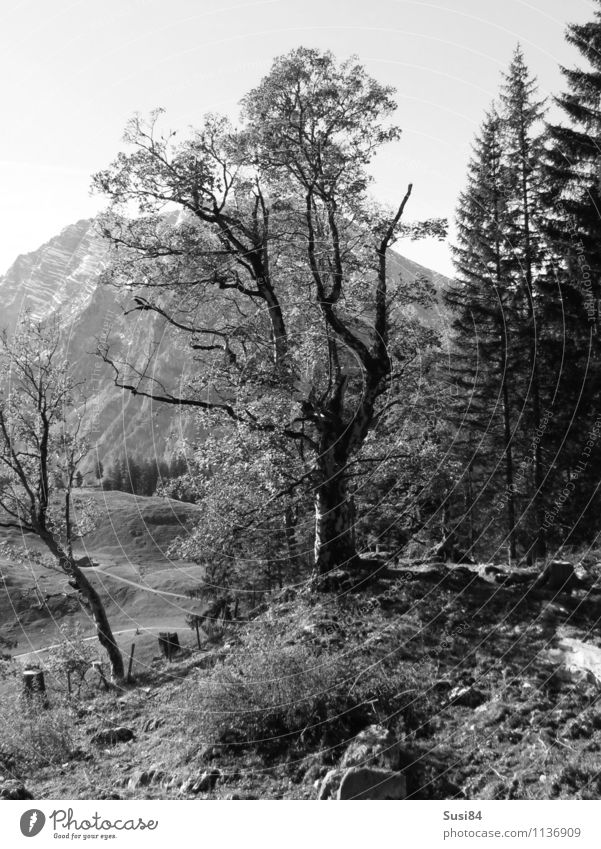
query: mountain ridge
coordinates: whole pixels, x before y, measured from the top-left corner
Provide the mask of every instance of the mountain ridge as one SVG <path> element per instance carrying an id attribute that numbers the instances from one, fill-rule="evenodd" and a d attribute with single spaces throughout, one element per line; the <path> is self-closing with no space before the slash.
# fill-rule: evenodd
<path id="1" fill-rule="evenodd" d="M 34 251 L 20 255 L 0 279 L 0 328 L 11 332 L 26 308 L 36 317 L 43 320 L 57 315 L 64 332 L 65 351 L 74 366 L 76 377 L 87 379 L 91 385 L 91 431 L 95 451 L 104 463 L 126 453 L 143 457 L 172 457 L 193 434 L 190 422 L 179 409 L 131 394 L 115 386 L 110 370 L 94 355 L 98 339 L 107 339 L 140 355 L 154 347 L 161 374 L 180 380 L 190 358 L 173 344 L 165 345 L 165 323 L 159 316 L 146 313 L 127 319 L 125 315 L 130 297 L 101 282 L 101 277 L 109 263 L 109 245 L 97 228 L 95 219 L 83 219 L 69 225 Z M 445 276 L 395 253 L 393 262 L 408 282 L 424 276 L 432 282 L 435 293 L 439 293 L 447 281 Z M 432 323 L 440 323 L 440 307 L 434 297 Z"/>

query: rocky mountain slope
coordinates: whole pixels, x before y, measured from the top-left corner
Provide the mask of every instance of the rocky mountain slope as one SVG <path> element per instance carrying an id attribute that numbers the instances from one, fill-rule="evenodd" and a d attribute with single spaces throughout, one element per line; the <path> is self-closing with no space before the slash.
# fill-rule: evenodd
<path id="1" fill-rule="evenodd" d="M 86 379 L 93 437 L 99 456 L 105 461 L 125 453 L 142 456 L 169 456 L 177 452 L 181 439 L 191 435 L 191 425 L 178 411 L 129 394 L 114 386 L 110 371 L 94 354 L 98 341 L 107 339 L 139 357 L 156 348 L 155 359 L 161 375 L 176 386 L 191 361 L 188 351 L 175 349 L 160 319 L 139 312 L 127 317 L 128 297 L 101 283 L 100 278 L 108 263 L 108 247 L 92 220 L 83 219 L 68 227 L 34 252 L 19 257 L 0 281 L 0 327 L 12 330 L 25 309 L 41 319 L 59 314 L 64 333 L 64 344 L 79 376 Z M 430 280 L 438 293 L 447 279 L 399 255 L 395 255 L 396 270 L 408 283 L 422 276 Z M 438 323 L 441 319 L 437 299 L 432 302 L 432 320 Z"/>

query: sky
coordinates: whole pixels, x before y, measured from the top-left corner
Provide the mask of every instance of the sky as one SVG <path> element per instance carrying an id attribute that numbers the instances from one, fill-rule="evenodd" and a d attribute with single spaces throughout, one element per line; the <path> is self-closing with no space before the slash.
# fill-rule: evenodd
<path id="1" fill-rule="evenodd" d="M 0 136 L 0 273 L 6 270 L 19 254 L 34 250 L 72 222 L 94 215 L 107 201 L 90 193 L 91 174 L 107 166 L 124 146 L 122 137 L 126 122 L 136 111 L 144 115 L 157 106 L 166 108 L 165 127 L 181 131 L 200 124 L 204 112 L 221 112 L 236 118 L 240 98 L 267 73 L 274 57 L 301 45 L 331 50 L 341 59 L 356 54 L 373 77 L 396 88 L 398 105 L 396 122 L 403 130 L 401 141 L 387 148 L 374 163 L 374 196 L 391 206 L 400 200 L 409 181 L 415 184 L 407 218 L 452 217 L 464 180 L 472 139 L 498 89 L 518 40 L 544 97 L 564 89 L 559 66 L 582 66 L 581 55 L 564 41 L 565 24 L 592 19 L 593 0 L 370 0 L 115 0 L 1 0 L 0 5 L 0 66 L 2 121 Z M 443 273 L 452 272 L 448 244 L 403 242 L 396 247 L 401 253 Z"/>

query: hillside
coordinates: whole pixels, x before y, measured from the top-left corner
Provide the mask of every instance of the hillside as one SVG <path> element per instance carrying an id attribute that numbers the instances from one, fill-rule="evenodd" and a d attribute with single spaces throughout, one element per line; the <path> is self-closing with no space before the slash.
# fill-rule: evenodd
<path id="1" fill-rule="evenodd" d="M 247 626 L 231 624 L 220 639 L 198 651 L 192 643 L 170 663 L 148 647 L 144 661 L 136 666 L 136 680 L 126 690 L 106 692 L 98 679 L 89 674 L 79 692 L 67 699 L 64 678 L 48 676 L 51 710 L 44 712 L 45 737 L 24 738 L 31 726 L 12 707 L 19 681 L 9 677 L 3 706 L 10 723 L 4 735 L 0 762 L 6 779 L 23 783 L 36 798 L 315 799 L 342 763 L 374 763 L 400 771 L 407 796 L 416 799 L 500 799 L 599 798 L 598 752 L 601 746 L 600 678 L 599 603 L 579 591 L 575 596 L 509 584 L 503 575 L 479 568 L 399 563 L 382 568 L 377 581 L 340 595 L 311 599 L 302 591 L 284 590 Z"/>
<path id="2" fill-rule="evenodd" d="M 198 605 L 186 596 L 187 591 L 196 587 L 204 572 L 196 565 L 170 559 L 167 552 L 172 540 L 185 533 L 189 522 L 197 521 L 198 512 L 195 506 L 168 499 L 138 497 L 119 492 L 83 490 L 77 494 L 95 502 L 96 524 L 77 554 L 90 557 L 95 565 L 90 570 L 106 604 L 108 616 L 124 651 L 129 650 L 132 634 L 139 629 L 144 646 L 139 643 L 137 661 L 144 662 L 146 646 L 154 648 L 156 631 L 175 628 L 186 631 L 185 614 L 198 609 Z M 85 634 L 93 636 L 94 630 L 89 614 L 80 604 L 78 594 L 69 585 L 66 575 L 40 566 L 34 561 L 18 564 L 7 555 L 0 557 L 0 636 L 12 645 L 11 653 L 20 657 L 54 644 L 60 637 L 59 626 L 81 624 Z M 4 530 L 1 540 L 13 548 L 43 551 L 37 540 Z"/>

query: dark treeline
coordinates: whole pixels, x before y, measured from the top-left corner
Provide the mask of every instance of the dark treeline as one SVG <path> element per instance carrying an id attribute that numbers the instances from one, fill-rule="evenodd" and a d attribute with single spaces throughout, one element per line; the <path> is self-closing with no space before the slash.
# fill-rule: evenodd
<path id="1" fill-rule="evenodd" d="M 519 46 L 503 80 L 498 98 L 487 113 L 473 145 L 466 186 L 457 205 L 456 278 L 444 295 L 452 321 L 450 353 L 443 370 L 449 399 L 449 435 L 461 472 L 448 494 L 453 539 L 476 557 L 506 549 L 509 559 L 532 560 L 554 554 L 560 546 L 590 543 L 598 532 L 600 508 L 599 481 L 601 434 L 599 323 L 599 288 L 601 256 L 599 205 L 601 154 L 601 15 L 599 11 L 591 24 L 569 27 L 568 38 L 589 63 L 590 69 L 563 70 L 567 91 L 547 104 L 541 97 Z M 557 124 L 548 116 L 554 102 L 564 115 Z"/>
<path id="2" fill-rule="evenodd" d="M 184 475 L 187 469 L 186 459 L 182 457 L 175 457 L 170 461 L 153 459 L 145 460 L 134 456 L 124 455 L 117 459 L 106 469 L 102 482 L 102 488 L 106 490 L 117 490 L 138 495 L 149 496 L 154 494 L 165 484 Z M 174 492 L 171 497 L 179 497 Z"/>

